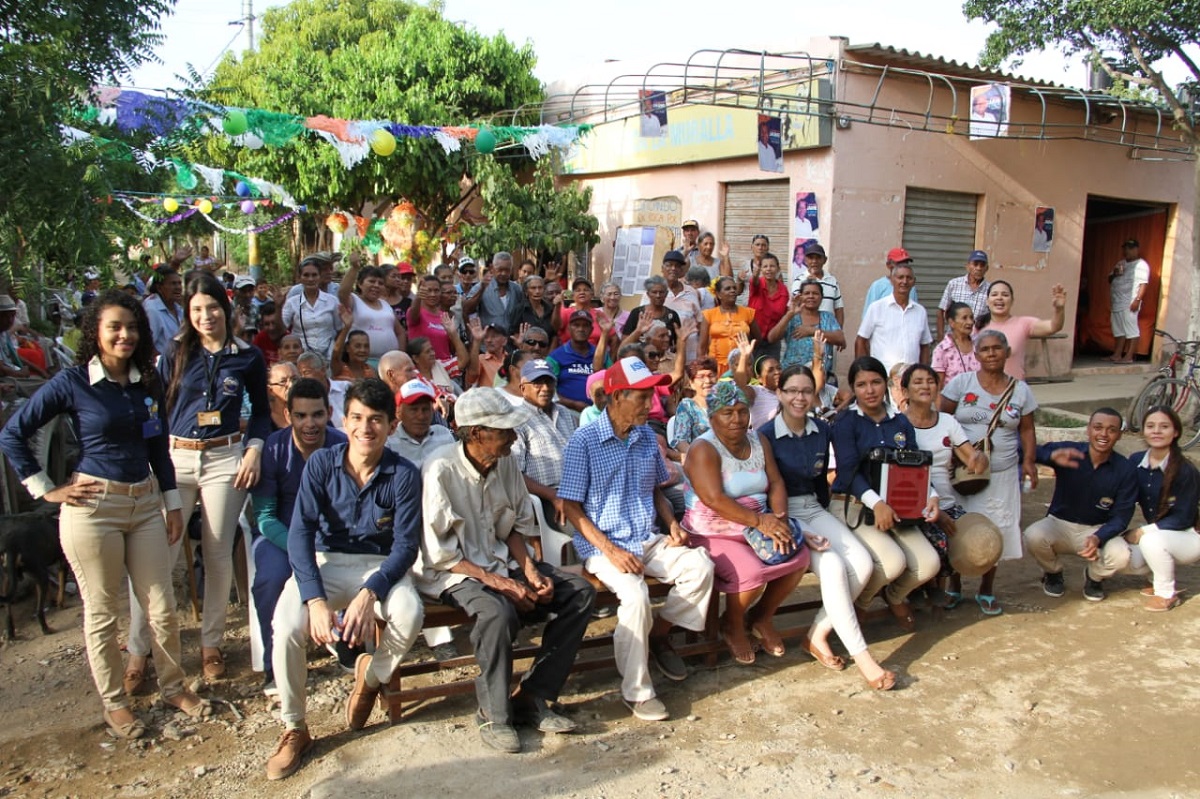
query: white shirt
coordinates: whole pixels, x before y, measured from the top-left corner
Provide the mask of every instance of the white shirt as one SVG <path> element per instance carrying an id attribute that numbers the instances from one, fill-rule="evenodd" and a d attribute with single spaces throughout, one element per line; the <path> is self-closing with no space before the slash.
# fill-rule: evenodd
<path id="1" fill-rule="evenodd" d="M 338 309 L 339 305 L 337 297 L 325 292 L 318 292 L 315 302 L 309 303 L 302 291 L 285 299 L 281 317 L 283 325 L 300 338 L 302 347 L 307 351 L 315 352 L 323 356 L 328 363 L 331 356 L 335 338 L 342 325 Z"/>
<path id="2" fill-rule="evenodd" d="M 1138 287 L 1149 282 L 1149 264 L 1143 259 L 1139 258 L 1133 261 L 1122 260 L 1116 264 L 1121 273 L 1115 275 L 1110 285 L 1113 310 L 1127 310 L 1132 301 Z"/>
<path id="3" fill-rule="evenodd" d="M 799 291 L 804 281 L 810 279 L 816 280 L 822 284 L 823 299 L 818 310 L 835 314 L 836 309 L 844 308 L 844 302 L 838 281 L 835 276 L 825 270 L 820 278 L 811 275 L 807 267 L 800 267 L 796 273 L 792 286 L 792 293 Z"/>
<path id="4" fill-rule="evenodd" d="M 901 307 L 892 294 L 869 305 L 857 335 L 870 341 L 870 354 L 881 361 L 888 373 L 896 363 L 912 364 L 920 361 L 920 346 L 932 343 L 932 336 L 929 329 L 926 308 L 912 300 L 905 306 Z"/>
<path id="5" fill-rule="evenodd" d="M 446 427 L 438 424 L 432 424 L 425 437 L 421 440 L 415 439 L 405 431 L 402 425 L 398 425 L 395 431 L 387 440 L 388 447 L 420 468 L 426 459 L 440 448 L 455 442 L 454 434 Z"/>

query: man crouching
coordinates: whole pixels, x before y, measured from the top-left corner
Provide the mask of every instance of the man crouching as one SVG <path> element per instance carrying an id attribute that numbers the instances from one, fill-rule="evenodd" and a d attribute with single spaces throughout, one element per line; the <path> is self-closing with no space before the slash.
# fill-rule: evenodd
<path id="1" fill-rule="evenodd" d="M 423 501 L 424 529 L 421 558 L 417 567 L 417 585 L 423 593 L 465 611 L 475 622 L 470 635 L 480 673 L 475 685 L 479 709 L 476 719 L 483 742 L 500 751 L 515 753 L 522 749 L 514 724 L 527 724 L 543 732 L 564 733 L 575 730 L 575 722 L 551 710 L 566 681 L 590 618 L 596 592 L 587 581 L 531 559 L 524 539 L 537 535 L 531 501 L 520 470 L 509 454 L 517 437 L 514 429 L 528 421 L 532 410 L 527 406 L 515 407 L 497 389 L 484 387 L 468 390 L 454 403 L 459 442 L 435 452 L 423 465 Z M 552 614 L 533 664 L 511 697 L 512 649 L 521 626 L 545 621 Z"/>

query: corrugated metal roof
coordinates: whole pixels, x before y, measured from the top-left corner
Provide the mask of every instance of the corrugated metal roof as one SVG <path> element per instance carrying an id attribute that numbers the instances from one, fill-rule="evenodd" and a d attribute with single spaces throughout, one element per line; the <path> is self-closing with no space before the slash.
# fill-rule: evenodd
<path id="1" fill-rule="evenodd" d="M 871 44 L 847 45 L 844 52 L 849 55 L 872 57 L 908 68 L 918 69 L 954 77 L 987 81 L 1000 79 L 1038 87 L 1071 89 L 1065 85 L 1048 81 L 1033 79 L 979 66 L 883 44 L 877 42 Z"/>

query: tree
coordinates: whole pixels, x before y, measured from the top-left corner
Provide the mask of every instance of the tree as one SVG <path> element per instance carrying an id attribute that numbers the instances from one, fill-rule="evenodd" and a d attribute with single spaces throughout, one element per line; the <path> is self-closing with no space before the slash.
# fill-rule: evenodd
<path id="1" fill-rule="evenodd" d="M 207 99 L 223 104 L 307 116 L 322 114 L 343 119 L 387 120 L 416 125 L 461 125 L 542 100 L 541 85 L 531 72 L 536 60 L 530 45 L 517 48 L 501 35 L 488 37 L 442 18 L 437 8 L 396 0 L 296 0 L 287 6 L 268 10 L 264 16 L 261 49 L 239 59 L 229 56 L 219 66 L 206 92 Z M 437 231 L 460 195 L 459 181 L 479 156 L 469 146 L 448 155 L 434 139 L 398 138 L 396 152 L 388 158 L 370 155 L 353 169 L 346 170 L 333 147 L 307 133 L 284 146 L 231 152 L 229 144 L 210 140 L 211 154 L 245 174 L 259 175 L 288 187 L 298 201 L 315 210 L 335 206 L 360 214 L 367 205 L 406 196 Z"/>
<path id="2" fill-rule="evenodd" d="M 88 143 L 65 147 L 58 127 L 85 100 L 96 82 L 120 79 L 138 65 L 153 57 L 160 17 L 171 11 L 176 0 L 60 0 L 47 4 L 0 0 L 0 121 L 0 228 L 0 272 L 0 281 L 27 278 L 32 264 L 44 260 L 64 265 L 105 262 L 114 250 L 112 240 L 101 231 L 108 207 L 95 201 L 104 196 L 109 174 L 123 175 L 126 167 L 142 174 L 116 150 Z"/>
<path id="3" fill-rule="evenodd" d="M 536 252 L 538 261 L 558 260 L 564 255 L 598 243 L 598 221 L 590 212 L 592 187 L 580 188 L 578 183 L 570 182 L 560 189 L 556 187 L 552 157 L 546 156 L 538 161 L 530 180 L 521 183 L 509 167 L 495 159 L 482 160 L 477 166 L 476 175 L 487 223 L 481 226 L 463 228 L 463 242 L 479 256 L 499 251 Z"/>
<path id="4" fill-rule="evenodd" d="M 998 26 L 989 35 L 980 61 L 986 66 L 997 67 L 1010 60 L 1019 66 L 1021 56 L 1055 47 L 1067 54 L 1086 54 L 1117 81 L 1124 81 L 1165 106 L 1177 128 L 1194 149 L 1196 170 L 1194 214 L 1200 212 L 1200 131 L 1187 96 L 1195 98 L 1200 84 L 1200 66 L 1191 54 L 1200 42 L 1200 0 L 966 0 L 963 13 L 970 19 L 980 19 Z M 1192 224 L 1193 271 L 1191 277 L 1191 312 L 1188 338 L 1200 338 L 1200 225 Z M 1192 78 L 1181 86 L 1169 86 L 1159 66 L 1165 59 L 1176 59 L 1188 68 Z"/>

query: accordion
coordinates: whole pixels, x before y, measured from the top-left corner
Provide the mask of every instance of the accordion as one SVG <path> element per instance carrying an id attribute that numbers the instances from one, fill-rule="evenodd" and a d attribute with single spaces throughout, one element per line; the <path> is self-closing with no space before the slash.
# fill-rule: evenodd
<path id="1" fill-rule="evenodd" d="M 894 512 L 901 523 L 914 523 L 923 521 L 923 513 L 928 500 L 930 484 L 930 472 L 933 459 L 932 453 L 922 450 L 895 449 L 879 447 L 868 451 L 869 471 L 872 486 Z"/>

